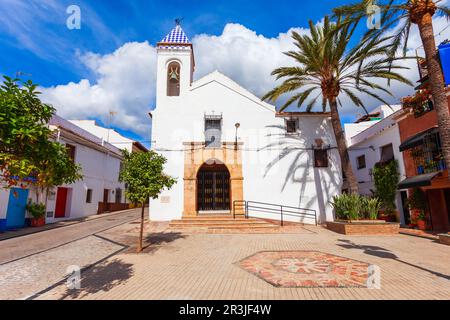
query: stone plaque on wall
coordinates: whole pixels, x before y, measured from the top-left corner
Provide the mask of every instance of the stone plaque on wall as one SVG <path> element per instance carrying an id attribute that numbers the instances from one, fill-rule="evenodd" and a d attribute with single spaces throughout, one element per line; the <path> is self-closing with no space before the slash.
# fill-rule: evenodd
<path id="1" fill-rule="evenodd" d="M 160 203 L 170 203 L 170 196 L 162 196 L 160 201 L 162 202 Z"/>

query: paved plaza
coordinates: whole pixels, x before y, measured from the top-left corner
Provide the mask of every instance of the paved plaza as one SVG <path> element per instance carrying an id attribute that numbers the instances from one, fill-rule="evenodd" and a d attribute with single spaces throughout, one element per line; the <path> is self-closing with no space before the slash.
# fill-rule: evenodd
<path id="1" fill-rule="evenodd" d="M 0 241 L 0 299 L 302 299 L 450 299 L 450 247 L 440 244 L 435 240 L 405 235 L 387 236 L 343 236 L 320 227 L 308 226 L 288 227 L 283 233 L 265 234 L 210 234 L 174 232 L 168 229 L 168 223 L 146 223 L 145 236 L 146 247 L 143 253 L 136 254 L 136 239 L 139 227 L 139 209 L 125 212 L 51 230 Z M 81 267 L 81 289 L 67 289 L 67 268 L 74 265 Z M 372 267 L 379 271 L 378 286 L 367 288 Z"/>
<path id="2" fill-rule="evenodd" d="M 119 247 L 103 246 L 103 256 L 121 247 L 118 252 L 83 270 L 80 290 L 68 290 L 64 279 L 50 283 L 30 295 L 32 299 L 302 299 L 450 299 L 450 248 L 432 240 L 405 235 L 387 236 L 343 236 L 319 227 L 304 227 L 292 228 L 288 234 L 185 234 L 166 230 L 167 223 L 151 224 L 146 228 L 146 248 L 142 254 L 135 254 L 135 238 L 139 225 L 132 221 L 108 230 L 94 239 L 106 241 Z M 366 284 L 367 268 L 371 264 L 380 268 L 380 289 L 369 289 Z M 273 270 L 272 274 L 264 273 L 268 268 Z M 8 269 L 8 264 L 1 266 Z"/>

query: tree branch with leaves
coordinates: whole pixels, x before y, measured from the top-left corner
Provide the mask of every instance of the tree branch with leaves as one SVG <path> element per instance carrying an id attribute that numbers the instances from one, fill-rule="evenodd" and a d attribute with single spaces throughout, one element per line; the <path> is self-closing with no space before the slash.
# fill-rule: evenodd
<path id="1" fill-rule="evenodd" d="M 153 151 L 138 153 L 129 153 L 126 149 L 123 152 L 124 159 L 119 177 L 119 181 L 127 184 L 126 195 L 131 202 L 142 204 L 141 215 L 141 219 L 140 232 L 137 250 L 138 254 L 143 248 L 143 236 L 144 220 L 145 204 L 151 199 L 157 199 L 161 192 L 166 189 L 170 189 L 176 182 L 176 179 L 164 173 L 164 165 L 167 161 L 165 157 Z"/>

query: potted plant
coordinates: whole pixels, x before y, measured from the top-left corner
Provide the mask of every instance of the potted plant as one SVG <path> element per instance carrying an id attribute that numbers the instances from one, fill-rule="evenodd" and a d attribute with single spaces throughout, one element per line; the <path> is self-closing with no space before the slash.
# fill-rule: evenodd
<path id="1" fill-rule="evenodd" d="M 417 225 L 418 229 L 423 231 L 426 230 L 426 215 L 422 210 L 417 216 Z"/>
<path id="2" fill-rule="evenodd" d="M 428 160 L 430 161 L 426 161 L 425 166 L 425 172 L 428 173 L 436 171 L 438 167 L 438 162 L 437 162 L 433 160 Z"/>
<path id="3" fill-rule="evenodd" d="M 445 170 L 446 168 L 445 160 L 443 154 L 441 153 L 439 153 L 436 157 L 438 165 L 438 169 L 441 171 Z"/>
<path id="4" fill-rule="evenodd" d="M 33 203 L 29 201 L 26 208 L 32 217 L 31 220 L 31 226 L 34 227 L 39 227 L 45 225 L 45 220 L 46 206 L 43 204 L 37 203 Z"/>

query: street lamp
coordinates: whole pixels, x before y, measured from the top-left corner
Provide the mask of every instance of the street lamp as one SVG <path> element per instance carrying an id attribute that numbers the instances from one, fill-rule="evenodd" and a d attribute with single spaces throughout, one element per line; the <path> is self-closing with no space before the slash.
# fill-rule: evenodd
<path id="1" fill-rule="evenodd" d="M 235 137 L 235 148 L 237 151 L 238 139 L 238 130 L 240 127 L 240 123 L 236 123 L 235 126 L 236 130 Z"/>

